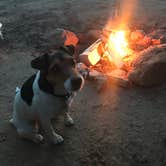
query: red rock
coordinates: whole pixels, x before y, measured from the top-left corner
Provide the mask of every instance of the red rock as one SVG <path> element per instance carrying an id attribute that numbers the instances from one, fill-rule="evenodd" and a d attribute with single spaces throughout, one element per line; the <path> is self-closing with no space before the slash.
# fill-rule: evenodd
<path id="1" fill-rule="evenodd" d="M 79 40 L 75 33 L 71 32 L 71 31 L 59 28 L 56 29 L 50 33 L 49 33 L 44 36 L 43 37 L 43 41 L 42 45 L 48 48 L 52 48 L 57 47 L 64 45 L 72 45 L 76 46 Z"/>

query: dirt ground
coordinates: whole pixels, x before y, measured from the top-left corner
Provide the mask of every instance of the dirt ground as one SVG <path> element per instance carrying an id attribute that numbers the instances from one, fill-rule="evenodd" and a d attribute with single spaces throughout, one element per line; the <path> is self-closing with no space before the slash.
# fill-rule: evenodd
<path id="1" fill-rule="evenodd" d="M 66 128 L 63 123 L 63 119 L 61 117 L 55 126 L 56 130 L 65 137 L 65 141 L 62 145 L 54 146 L 48 143 L 37 145 L 23 140 L 18 137 L 14 128 L 8 122 L 11 116 L 15 87 L 21 84 L 30 74 L 34 72 L 30 67 L 30 61 L 33 57 L 34 52 L 42 50 L 43 36 L 52 31 L 58 27 L 69 29 L 77 33 L 82 32 L 86 33 L 90 29 L 101 29 L 105 24 L 115 6 L 114 0 L 107 0 L 103 1 L 99 0 L 86 0 L 82 1 L 74 0 L 40 0 L 36 1 L 30 0 L 0 0 L 0 20 L 3 24 L 4 41 L 0 41 L 0 166 L 42 166 L 46 165 L 51 166 L 143 166 L 166 166 L 166 160 L 166 85 L 149 89 L 135 88 L 124 89 L 110 84 L 103 92 L 98 93 L 96 87 L 95 82 L 87 82 L 82 92 L 78 94 L 73 104 L 71 112 L 75 122 L 75 126 L 71 128 Z M 139 0 L 138 11 L 134 13 L 134 21 L 142 26 L 151 27 L 166 27 L 166 0 Z"/>

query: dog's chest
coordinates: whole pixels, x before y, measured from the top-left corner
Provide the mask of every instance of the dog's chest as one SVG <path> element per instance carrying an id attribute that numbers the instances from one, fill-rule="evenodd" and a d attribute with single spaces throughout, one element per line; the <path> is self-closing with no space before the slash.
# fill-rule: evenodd
<path id="1" fill-rule="evenodd" d="M 62 114 L 66 112 L 70 106 L 73 98 L 73 95 L 68 98 L 64 97 L 56 97 L 55 95 L 47 93 L 39 88 L 38 80 L 39 80 L 40 73 L 37 73 L 36 79 L 35 80 L 33 84 L 33 90 L 34 94 L 32 103 L 31 107 L 34 112 L 36 112 L 36 111 L 40 114 L 42 114 L 46 116 L 53 117 L 54 117 L 58 114 Z"/>
<path id="2" fill-rule="evenodd" d="M 38 107 L 39 112 L 47 115 L 48 116 L 53 117 L 57 115 L 58 114 L 62 114 L 66 112 L 68 108 L 68 104 L 66 100 L 57 98 L 51 95 L 47 94 L 43 93 L 45 92 L 40 91 L 36 94 L 35 94 L 33 102 L 35 106 L 36 105 L 35 107 Z"/>

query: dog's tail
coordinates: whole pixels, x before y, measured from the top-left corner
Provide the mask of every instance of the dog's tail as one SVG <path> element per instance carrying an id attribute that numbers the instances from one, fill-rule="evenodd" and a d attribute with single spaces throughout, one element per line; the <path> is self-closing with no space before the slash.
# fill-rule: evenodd
<path id="1" fill-rule="evenodd" d="M 16 93 L 20 92 L 20 88 L 18 87 L 16 87 L 15 92 Z"/>

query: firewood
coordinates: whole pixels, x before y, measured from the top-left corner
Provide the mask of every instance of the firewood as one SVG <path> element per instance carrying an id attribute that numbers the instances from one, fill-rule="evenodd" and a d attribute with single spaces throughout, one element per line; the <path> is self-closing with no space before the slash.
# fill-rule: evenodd
<path id="1" fill-rule="evenodd" d="M 101 39 L 99 39 L 95 42 L 82 53 L 81 53 L 79 57 L 80 61 L 81 63 L 82 61 L 85 65 L 89 66 L 94 65 L 98 62 L 100 61 L 102 52 L 102 48 L 101 47 L 102 43 Z"/>

